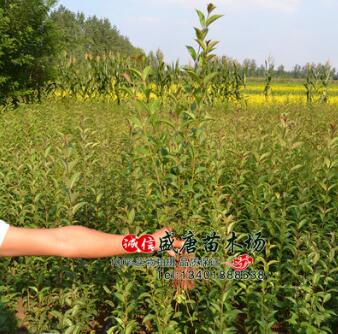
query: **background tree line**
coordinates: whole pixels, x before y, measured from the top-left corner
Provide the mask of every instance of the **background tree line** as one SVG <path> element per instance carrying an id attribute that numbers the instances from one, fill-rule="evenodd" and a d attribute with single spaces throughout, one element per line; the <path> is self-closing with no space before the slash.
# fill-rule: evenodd
<path id="1" fill-rule="evenodd" d="M 128 38 L 122 35 L 116 26 L 112 26 L 108 18 L 100 19 L 95 16 L 87 17 L 82 13 L 75 13 L 60 5 L 56 10 L 57 0 L 0 0 L 0 105 L 9 101 L 17 104 L 20 99 L 27 102 L 36 98 L 40 100 L 42 90 L 45 84 L 56 78 L 58 65 L 62 64 L 64 54 L 80 59 L 86 54 L 94 56 L 110 53 L 117 53 L 128 56 L 142 56 L 146 64 L 151 64 L 155 66 L 164 66 L 163 54 L 158 50 L 156 57 L 152 51 L 146 56 L 143 50 L 132 45 Z M 286 71 L 282 64 L 277 69 L 273 68 L 273 76 L 283 78 L 305 78 L 307 74 L 307 66 L 295 65 L 291 71 Z M 258 66 L 254 59 L 246 59 L 239 66 L 241 70 L 246 72 L 247 77 L 264 77 L 267 68 L 263 65 Z M 332 68 L 332 78 L 338 79 L 338 72 Z M 214 61 L 225 62 L 230 58 L 220 57 Z M 317 68 L 326 65 L 318 64 Z"/>
<path id="2" fill-rule="evenodd" d="M 290 70 L 286 70 L 284 65 L 282 64 L 277 67 L 274 66 L 273 73 L 274 77 L 283 78 L 298 79 L 302 79 L 306 78 L 307 74 L 308 67 L 311 66 L 319 70 L 325 67 L 330 66 L 329 63 L 323 64 L 308 63 L 302 66 L 298 64 L 294 65 L 294 67 Z M 266 66 L 264 64 L 258 65 L 254 59 L 244 59 L 241 66 L 247 70 L 247 75 L 250 77 L 263 78 L 266 70 Z M 335 68 L 331 68 L 332 78 L 338 80 L 338 72 Z"/>
<path id="3" fill-rule="evenodd" d="M 63 6 L 61 6 L 56 10 L 51 13 L 50 18 L 55 26 L 58 35 L 60 40 L 60 49 L 65 51 L 69 54 L 76 56 L 81 56 L 86 53 L 90 53 L 94 57 L 105 53 L 114 52 L 130 55 L 143 54 L 143 50 L 139 48 L 135 48 L 131 43 L 127 37 L 121 35 L 116 26 L 112 26 L 108 18 L 100 19 L 95 16 L 87 17 L 81 12 L 75 13 L 67 9 Z"/>

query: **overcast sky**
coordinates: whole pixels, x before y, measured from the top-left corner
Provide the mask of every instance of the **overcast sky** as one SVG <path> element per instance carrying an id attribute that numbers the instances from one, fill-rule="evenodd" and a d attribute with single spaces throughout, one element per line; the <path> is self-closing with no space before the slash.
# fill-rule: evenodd
<path id="1" fill-rule="evenodd" d="M 210 37 L 220 41 L 216 54 L 235 58 L 241 61 L 246 58 L 254 58 L 260 65 L 271 54 L 276 65 L 283 64 L 289 69 L 295 64 L 303 65 L 308 62 L 329 62 L 338 69 L 338 0 L 213 0 L 217 8 L 214 12 L 225 15 L 211 26 Z M 170 62 L 179 59 L 181 64 L 188 62 L 189 58 L 185 45 L 189 44 L 194 45 L 194 35 L 193 26 L 198 26 L 198 20 L 194 8 L 205 10 L 206 4 L 211 1 L 197 0 L 124 0 L 120 1 L 110 0 L 58 0 L 60 4 L 75 12 L 81 11 L 87 15 L 95 15 L 101 18 L 106 17 L 115 25 L 122 34 L 127 36 L 134 45 L 143 49 L 147 52 L 160 48 L 164 53 L 166 61 Z"/>

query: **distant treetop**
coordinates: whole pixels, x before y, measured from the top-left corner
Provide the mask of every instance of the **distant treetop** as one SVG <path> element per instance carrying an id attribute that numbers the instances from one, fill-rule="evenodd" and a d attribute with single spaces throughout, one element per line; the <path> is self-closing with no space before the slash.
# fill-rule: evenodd
<path id="1" fill-rule="evenodd" d="M 94 56 L 104 54 L 102 53 L 116 52 L 127 55 L 145 54 L 143 50 L 132 45 L 128 38 L 120 34 L 120 33 L 116 26 L 112 26 L 108 18 L 100 19 L 94 15 L 86 18 L 83 12 L 74 13 L 61 5 L 56 11 L 51 12 L 50 17 L 55 24 L 60 38 L 60 49 L 75 56 L 90 53 Z"/>

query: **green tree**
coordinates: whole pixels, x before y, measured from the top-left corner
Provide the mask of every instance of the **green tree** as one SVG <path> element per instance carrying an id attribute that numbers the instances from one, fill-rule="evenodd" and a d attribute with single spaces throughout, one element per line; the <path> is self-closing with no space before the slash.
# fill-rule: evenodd
<path id="1" fill-rule="evenodd" d="M 48 14 L 55 2 L 54 0 L 0 0 L 0 103 L 3 104 L 10 100 L 16 105 L 22 96 L 26 101 L 31 99 L 35 94 L 40 100 L 41 89 L 45 82 L 52 77 L 51 57 L 55 54 L 57 46 L 56 41 L 56 35 L 51 21 Z"/>
<path id="2" fill-rule="evenodd" d="M 53 11 L 50 16 L 52 21 L 54 22 L 57 33 L 60 38 L 60 51 L 65 51 L 74 55 L 82 54 L 85 46 L 88 45 L 88 40 L 87 42 L 85 38 L 85 34 L 83 30 L 83 26 L 85 21 L 85 17 L 83 13 L 76 14 L 65 7 L 61 5 L 57 10 Z"/>
<path id="3" fill-rule="evenodd" d="M 86 18 L 83 13 L 78 13 L 76 14 L 62 6 L 59 7 L 59 8 L 51 13 L 51 18 L 55 24 L 61 40 L 61 49 L 74 56 L 81 56 L 87 53 L 91 53 L 93 56 L 100 55 L 111 52 L 127 55 L 143 54 L 144 52 L 140 49 L 136 48 L 132 45 L 127 37 L 121 35 L 116 26 L 112 26 L 108 18 L 100 19 L 95 16 L 96 15 Z"/>

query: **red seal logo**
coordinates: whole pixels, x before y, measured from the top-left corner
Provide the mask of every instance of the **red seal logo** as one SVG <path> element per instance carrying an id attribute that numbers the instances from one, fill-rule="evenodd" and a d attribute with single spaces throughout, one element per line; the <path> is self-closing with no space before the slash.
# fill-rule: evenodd
<path id="1" fill-rule="evenodd" d="M 149 234 L 145 234 L 137 239 L 137 246 L 139 250 L 143 252 L 150 253 L 154 251 L 155 249 L 155 240 L 153 236 Z"/>
<path id="2" fill-rule="evenodd" d="M 131 253 L 136 252 L 141 252 L 150 253 L 154 251 L 155 249 L 155 240 L 153 236 L 149 234 L 146 234 L 140 237 L 137 237 L 137 236 L 133 234 L 129 234 L 124 237 L 122 241 L 122 246 L 124 250 Z"/>
<path id="3" fill-rule="evenodd" d="M 133 234 L 129 234 L 124 237 L 122 241 L 122 247 L 123 247 L 125 251 L 130 252 L 135 252 L 138 250 L 137 243 L 137 236 Z"/>
<path id="4" fill-rule="evenodd" d="M 253 262 L 253 258 L 247 254 L 244 254 L 237 257 L 231 262 L 226 262 L 224 263 L 230 266 L 230 267 L 236 271 L 241 271 L 247 269 L 249 265 L 251 265 Z"/>

